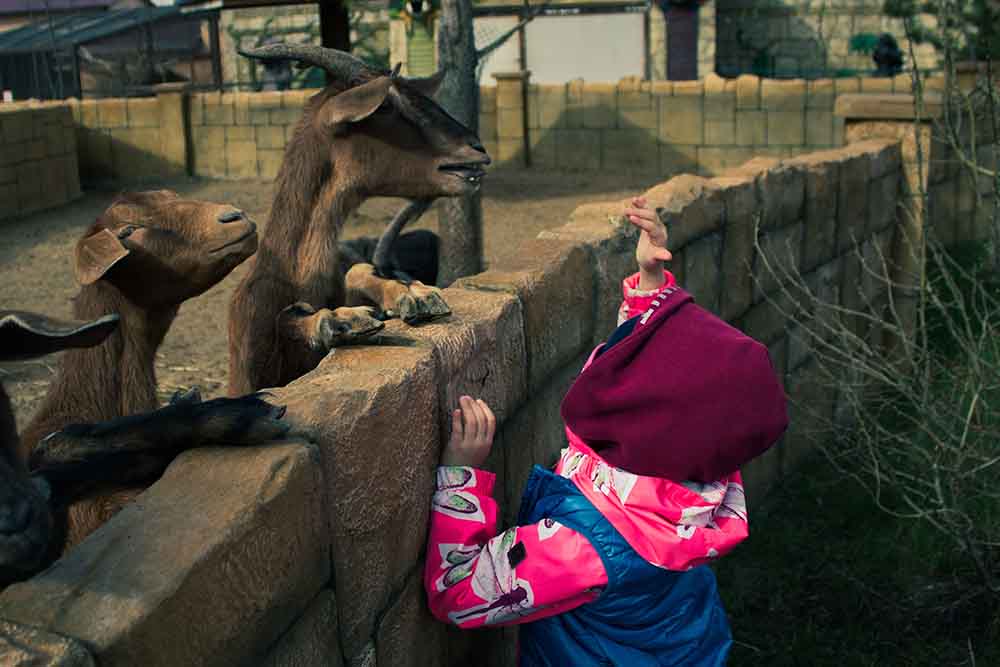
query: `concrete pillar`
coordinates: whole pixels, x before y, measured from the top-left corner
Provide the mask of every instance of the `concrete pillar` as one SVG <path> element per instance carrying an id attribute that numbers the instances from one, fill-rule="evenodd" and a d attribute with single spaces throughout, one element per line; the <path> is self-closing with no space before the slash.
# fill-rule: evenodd
<path id="1" fill-rule="evenodd" d="M 190 174 L 189 163 L 189 138 L 190 134 L 188 106 L 188 87 L 185 82 L 158 84 L 153 87 L 157 98 L 160 111 L 160 155 L 169 168 L 168 175 L 177 176 Z"/>
<path id="2" fill-rule="evenodd" d="M 531 71 L 518 71 L 520 72 L 494 73 L 493 77 L 497 80 L 497 154 L 496 158 L 499 163 L 529 166 L 531 161 L 527 125 L 526 93 Z"/>

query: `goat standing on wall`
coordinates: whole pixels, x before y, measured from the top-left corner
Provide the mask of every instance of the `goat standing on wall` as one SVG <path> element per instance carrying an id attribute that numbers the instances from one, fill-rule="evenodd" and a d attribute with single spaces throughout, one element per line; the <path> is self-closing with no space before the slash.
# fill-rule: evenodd
<path id="1" fill-rule="evenodd" d="M 99 422 L 153 410 L 158 407 L 154 362 L 156 353 L 183 302 L 210 289 L 257 250 L 256 225 L 233 206 L 181 199 L 175 192 L 161 191 L 125 194 L 114 201 L 77 243 L 75 253 L 76 278 L 82 287 L 73 304 L 73 317 L 86 321 L 112 313 L 119 313 L 123 324 L 100 346 L 66 352 L 43 404 L 22 434 L 20 459 L 27 460 L 42 439 L 70 424 Z M 106 486 L 69 506 L 67 548 L 74 546 L 142 491 L 155 476 L 138 485 L 130 475 L 120 487 Z M 195 393 L 184 398 L 185 404 L 202 405 Z M 173 433 L 178 427 L 161 425 Z"/>
<path id="2" fill-rule="evenodd" d="M 66 505 L 97 492 L 106 484 L 138 483 L 162 472 L 178 453 L 197 445 L 234 443 L 251 444 L 267 441 L 286 434 L 289 425 L 280 421 L 285 409 L 268 404 L 256 396 L 197 403 L 190 395 L 159 411 L 94 425 L 77 424 L 52 434 L 33 450 L 30 472 L 25 464 L 9 399 L 0 384 L 0 587 L 29 577 L 43 569 L 62 552 L 67 531 Z M 68 348 L 95 348 L 114 332 L 120 321 L 118 314 L 110 314 L 88 321 L 67 322 L 24 311 L 0 311 L 0 361 L 27 360 Z"/>
<path id="3" fill-rule="evenodd" d="M 451 313 L 437 289 L 418 282 L 391 280 L 370 263 L 355 263 L 345 275 L 338 254 L 338 235 L 348 215 L 370 196 L 404 197 L 414 201 L 390 226 L 390 236 L 437 197 L 462 195 L 477 188 L 490 159 L 474 134 L 431 100 L 443 73 L 427 79 L 406 79 L 393 72 L 375 70 L 347 53 L 310 45 L 271 45 L 244 52 L 245 56 L 270 60 L 292 60 L 324 68 L 332 83 L 309 100 L 287 146 L 279 172 L 270 217 L 247 275 L 236 290 L 230 308 L 229 326 L 230 348 L 229 395 L 238 395 L 267 387 L 282 386 L 313 369 L 331 348 L 367 337 L 384 327 L 377 310 L 368 306 L 345 307 L 345 303 L 372 304 L 387 315 L 395 314 L 411 324 Z"/>

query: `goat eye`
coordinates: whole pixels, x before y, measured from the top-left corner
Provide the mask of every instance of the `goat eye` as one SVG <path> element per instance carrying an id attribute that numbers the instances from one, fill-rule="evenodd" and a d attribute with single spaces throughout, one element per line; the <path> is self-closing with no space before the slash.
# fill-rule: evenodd
<path id="1" fill-rule="evenodd" d="M 129 236 L 139 228 L 134 225 L 127 225 L 118 232 L 118 238 L 121 239 L 127 238 Z"/>

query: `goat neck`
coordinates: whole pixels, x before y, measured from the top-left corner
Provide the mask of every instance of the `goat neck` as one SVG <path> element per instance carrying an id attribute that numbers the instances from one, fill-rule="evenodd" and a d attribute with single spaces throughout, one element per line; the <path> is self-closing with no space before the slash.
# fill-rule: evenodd
<path id="1" fill-rule="evenodd" d="M 156 352 L 178 311 L 177 305 L 154 309 L 143 309 L 131 302 L 115 287 L 106 280 L 100 280 L 93 284 L 83 287 L 74 302 L 73 313 L 77 319 L 92 319 L 114 312 L 121 314 L 121 324 L 100 346 L 84 349 L 75 349 L 64 352 L 48 394 L 38 412 L 22 434 L 22 453 L 26 455 L 41 439 L 71 423 L 96 422 L 155 409 L 157 405 L 157 385 L 154 365 Z"/>

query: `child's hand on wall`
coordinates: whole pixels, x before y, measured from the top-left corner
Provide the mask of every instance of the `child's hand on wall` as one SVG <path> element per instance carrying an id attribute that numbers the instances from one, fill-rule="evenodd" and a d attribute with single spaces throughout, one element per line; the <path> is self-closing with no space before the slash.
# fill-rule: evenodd
<path id="1" fill-rule="evenodd" d="M 636 257 L 640 272 L 639 290 L 657 289 L 664 281 L 662 262 L 672 260 L 672 255 L 666 247 L 668 237 L 666 228 L 655 211 L 647 207 L 647 200 L 643 197 L 634 197 L 631 201 L 631 206 L 626 208 L 624 213 L 629 222 L 640 229 L 640 235 L 636 250 Z"/>
<path id="2" fill-rule="evenodd" d="M 468 396 L 461 396 L 460 407 L 452 412 L 452 434 L 441 458 L 441 465 L 481 467 L 491 451 L 496 424 L 495 415 L 481 398 L 475 400 Z"/>

